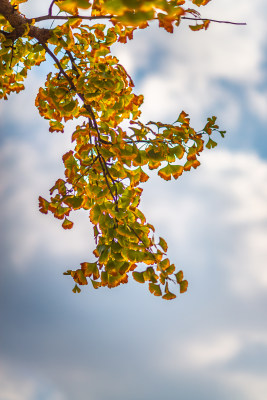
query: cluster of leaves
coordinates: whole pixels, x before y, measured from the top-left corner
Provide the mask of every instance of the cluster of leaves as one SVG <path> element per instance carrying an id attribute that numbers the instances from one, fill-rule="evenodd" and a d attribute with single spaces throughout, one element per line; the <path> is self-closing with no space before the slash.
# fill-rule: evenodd
<path id="1" fill-rule="evenodd" d="M 93 227 L 95 244 L 94 255 L 97 261 L 81 263 L 80 268 L 66 271 L 65 275 L 71 275 L 75 282 L 74 292 L 79 292 L 81 287 L 90 281 L 95 289 L 104 286 L 111 288 L 127 282 L 130 273 L 137 282 L 143 283 L 148 282 L 150 292 L 167 300 L 175 298 L 169 287 L 169 282 L 178 283 L 181 293 L 186 292 L 188 283 L 183 277 L 183 272 L 176 269 L 167 256 L 167 243 L 163 238 L 155 239 L 154 228 L 146 219 L 139 207 L 142 193 L 141 185 L 149 179 L 148 170 L 157 170 L 159 176 L 165 180 L 178 179 L 184 172 L 201 165 L 198 158 L 204 147 L 211 148 L 217 145 L 211 135 L 218 130 L 215 117 L 209 118 L 203 130 L 197 132 L 192 128 L 187 114 L 183 110 L 173 125 L 156 122 L 142 123 L 139 118 L 143 96 L 133 93 L 133 81 L 117 58 L 111 55 L 110 48 L 116 42 L 125 43 L 133 37 L 134 29 L 144 29 L 150 20 L 158 20 L 159 26 L 170 32 L 187 14 L 199 16 L 196 10 L 183 8 L 184 0 L 93 0 L 53 0 L 50 6 L 48 15 L 35 20 L 28 20 L 22 36 L 14 39 L 14 27 L 6 16 L 0 17 L 1 34 L 0 65 L 1 72 L 0 87 L 0 96 L 6 98 L 13 91 L 18 92 L 24 88 L 22 82 L 32 65 L 39 65 L 48 54 L 54 60 L 56 71 L 49 73 L 44 86 L 39 89 L 36 101 L 41 116 L 49 120 L 50 132 L 63 132 L 67 120 L 80 119 L 71 139 L 75 147 L 63 156 L 65 168 L 65 179 L 58 179 L 50 191 L 50 200 L 39 197 L 40 211 L 45 214 L 50 212 L 61 221 L 63 229 L 72 229 L 73 223 L 69 218 L 71 212 L 81 209 L 87 210 Z M 65 16 L 66 22 L 50 31 L 47 40 L 29 36 L 30 28 L 37 20 L 53 19 L 52 8 L 55 4 Z M 90 9 L 90 16 L 83 17 L 78 13 L 80 8 Z M 86 20 L 107 19 L 108 23 L 89 24 Z M 191 0 L 197 6 L 208 4 L 210 0 Z M 206 29 L 209 23 L 205 21 L 192 30 Z M 127 131 L 120 124 L 124 121 L 130 121 Z M 24 1 L 14 0 L 14 6 Z M 143 267 L 137 271 L 138 263 Z M 225 132 L 219 131 L 223 137 Z"/>

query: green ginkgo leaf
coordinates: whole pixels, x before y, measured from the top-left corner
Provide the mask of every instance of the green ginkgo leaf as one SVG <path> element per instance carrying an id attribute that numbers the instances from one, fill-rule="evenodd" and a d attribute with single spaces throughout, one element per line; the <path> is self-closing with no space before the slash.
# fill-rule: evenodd
<path id="1" fill-rule="evenodd" d="M 74 294 L 75 293 L 80 293 L 81 291 L 81 290 L 77 285 L 77 283 L 72 290 Z"/>
<path id="2" fill-rule="evenodd" d="M 145 281 L 144 277 L 142 272 L 136 272 L 135 270 L 132 274 L 133 278 L 138 282 L 140 283 L 144 283 Z"/>
<path id="3" fill-rule="evenodd" d="M 156 296 L 162 296 L 162 292 L 160 286 L 161 285 L 157 285 L 153 283 L 149 283 L 149 291 Z"/>
<path id="4" fill-rule="evenodd" d="M 180 293 L 185 293 L 187 291 L 188 287 L 188 281 L 186 280 L 182 280 L 184 281 L 180 282 Z"/>
<path id="5" fill-rule="evenodd" d="M 181 282 L 182 282 L 184 274 L 183 275 L 183 271 L 179 271 L 179 272 L 175 274 L 176 280 L 179 285 Z"/>

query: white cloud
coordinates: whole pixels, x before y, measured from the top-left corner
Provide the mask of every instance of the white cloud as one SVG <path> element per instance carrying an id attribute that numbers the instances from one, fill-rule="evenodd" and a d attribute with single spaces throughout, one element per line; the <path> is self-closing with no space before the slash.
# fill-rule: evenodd
<path id="1" fill-rule="evenodd" d="M 36 377 L 29 377 L 29 374 L 18 370 L 16 367 L 11 368 L 4 364 L 0 368 L 0 400 L 35 400 L 41 398 L 45 400 L 64 400 L 65 398 L 54 388 L 49 387 L 49 385 L 45 385 L 41 380 Z"/>
<path id="2" fill-rule="evenodd" d="M 35 142 L 31 143 L 8 140 L 2 147 L 0 158 L 1 171 L 4 171 L 0 193 L 2 205 L 0 213 L 3 221 L 9 221 L 8 224 L 12 226 L 5 233 L 5 243 L 10 249 L 9 256 L 13 264 L 20 268 L 25 268 L 29 260 L 41 250 L 59 256 L 78 255 L 84 257 L 91 256 L 93 241 L 89 217 L 83 213 L 69 218 L 75 222 L 74 228 L 70 231 L 65 231 L 61 226 L 62 221 L 56 220 L 50 215 L 45 216 L 38 211 L 38 197 L 41 193 L 45 197 L 49 198 L 49 188 L 53 186 L 55 179 L 63 176 L 63 170 L 59 152 L 63 150 L 67 140 L 61 136 L 49 143 L 54 145 L 51 152 L 48 144 L 41 149 Z M 11 250 L 15 244 L 16 250 Z"/>
<path id="3" fill-rule="evenodd" d="M 266 5 L 265 0 L 259 0 L 251 2 L 240 0 L 233 2 L 229 0 L 211 2 L 201 10 L 204 16 L 227 21 L 247 22 L 247 26 L 237 26 L 213 23 L 208 30 L 196 33 L 186 28 L 187 22 L 183 21 L 182 26 L 171 36 L 154 25 L 148 30 L 138 32 L 134 41 L 122 46 L 117 47 L 115 52 L 133 75 L 138 82 L 138 91 L 145 94 L 145 103 L 143 107 L 143 116 L 145 120 L 176 117 L 178 110 L 185 109 L 197 120 L 211 110 L 217 115 L 222 116 L 228 125 L 227 129 L 235 127 L 242 117 L 243 100 L 245 100 L 249 110 L 262 120 L 266 120 L 266 112 L 264 94 L 260 94 L 260 87 L 266 80 L 266 70 L 264 66 L 266 41 L 266 25 L 265 21 Z M 234 92 L 236 87 L 243 91 L 243 99 Z"/>
<path id="4" fill-rule="evenodd" d="M 205 337 L 198 338 L 194 337 L 195 338 L 190 337 L 181 341 L 177 340 L 170 340 L 166 347 L 164 350 L 160 367 L 165 374 L 176 374 L 181 368 L 192 370 L 200 370 L 204 368 L 206 372 L 215 367 L 221 366 L 236 356 L 241 348 L 241 345 L 239 337 L 226 331 L 226 332 L 218 334 L 211 333 L 207 333 Z M 183 364 L 181 366 L 181 359 L 183 360 Z"/>
<path id="5" fill-rule="evenodd" d="M 180 335 L 168 337 L 168 340 L 164 340 L 161 354 L 157 356 L 157 363 L 154 364 L 154 368 L 160 372 L 161 376 L 175 377 L 182 376 L 186 377 L 190 374 L 190 381 L 194 381 L 195 376 L 199 377 L 204 382 L 209 382 L 209 388 L 212 389 L 214 385 L 218 385 L 229 393 L 234 394 L 234 398 L 241 399 L 252 400 L 256 399 L 265 400 L 267 387 L 265 372 L 260 373 L 254 370 L 244 355 L 247 348 L 262 344 L 266 347 L 266 332 L 260 334 L 256 327 L 248 326 L 244 329 L 237 328 L 239 324 L 237 320 L 235 326 L 225 326 L 223 330 L 218 331 L 209 324 L 205 325 L 206 320 L 204 316 L 202 325 L 197 327 L 197 332 L 191 331 L 185 337 Z M 240 356 L 243 361 L 243 364 L 234 365 Z M 259 357 L 257 362 L 261 363 Z"/>
<path id="6" fill-rule="evenodd" d="M 221 379 L 224 384 L 232 388 L 237 389 L 241 394 L 243 392 L 242 399 L 253 400 L 255 399 L 260 400 L 266 400 L 267 387 L 267 383 L 265 374 L 252 374 L 240 372 L 228 372 L 223 373 Z"/>
<path id="7" fill-rule="evenodd" d="M 265 293 L 267 286 L 267 270 L 266 266 L 267 252 L 267 191 L 265 183 L 267 179 L 267 163 L 254 154 L 244 153 L 237 153 L 218 149 L 203 156 L 201 167 L 174 183 L 165 182 L 156 184 L 155 177 L 144 193 L 144 201 L 142 206 L 150 222 L 156 225 L 157 233 L 168 239 L 171 255 L 179 260 L 184 258 L 188 264 L 197 265 L 199 271 L 208 273 L 207 266 L 214 264 L 228 276 L 229 289 L 235 294 L 245 298 L 256 298 L 261 292 Z M 203 274 L 200 283 L 209 277 Z M 198 272 L 194 270 L 194 274 L 198 276 Z"/>
<path id="8" fill-rule="evenodd" d="M 252 89 L 248 89 L 247 94 L 251 109 L 255 112 L 255 114 L 259 116 L 263 121 L 267 121 L 267 91 L 261 91 L 254 88 L 250 88 Z"/>

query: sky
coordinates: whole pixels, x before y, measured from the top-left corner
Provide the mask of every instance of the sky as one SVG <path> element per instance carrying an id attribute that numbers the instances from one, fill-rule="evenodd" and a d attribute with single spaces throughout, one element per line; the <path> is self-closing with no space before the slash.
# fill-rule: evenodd
<path id="1" fill-rule="evenodd" d="M 26 82 L 26 90 L 0 103 L 0 222 L 0 400 L 197 400 L 266 400 L 267 386 L 267 81 L 267 31 L 266 20 L 267 4 L 265 0 L 212 0 L 202 11 L 203 16 L 216 19 L 248 23 L 244 26 L 211 23 L 208 31 L 190 32 L 185 21 L 172 36 L 152 23 L 149 29 L 135 33 L 135 39 L 126 45 L 116 45 L 113 52 L 120 60 L 134 80 L 136 93 L 145 95 L 142 117 L 143 122 L 151 120 L 173 122 L 182 110 L 190 114 L 192 125 L 198 130 L 204 126 L 207 117 L 216 115 L 221 129 L 228 131 L 225 139 L 218 137 L 218 147 L 203 153 L 200 167 L 175 181 L 164 182 L 154 172 L 144 187 L 144 196 L 141 207 L 148 219 L 168 242 L 170 259 L 183 271 L 189 282 L 189 291 L 170 302 L 151 295 L 146 287 L 135 282 L 110 290 L 105 288 L 94 290 L 88 286 L 79 294 L 72 294 L 73 280 L 61 274 L 67 269 L 77 268 L 82 261 L 90 260 L 94 244 L 87 214 L 80 211 L 74 219 L 74 230 L 64 232 L 59 221 L 38 211 L 38 195 L 46 196 L 57 178 L 62 177 L 64 172 L 61 156 L 69 149 L 72 126 L 64 134 L 48 132 L 48 123 L 41 118 L 34 106 L 34 100 L 51 64 L 34 69 Z M 46 13 L 50 1 L 36 2 L 31 0 L 23 8 L 26 15 L 32 17 Z"/>

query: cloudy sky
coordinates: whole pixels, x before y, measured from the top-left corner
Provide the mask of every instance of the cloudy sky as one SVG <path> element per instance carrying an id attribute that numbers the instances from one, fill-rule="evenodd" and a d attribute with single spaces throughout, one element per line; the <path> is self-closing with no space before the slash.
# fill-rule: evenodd
<path id="1" fill-rule="evenodd" d="M 218 138 L 218 147 L 201 156 L 202 165 L 198 170 L 185 174 L 176 182 L 164 182 L 154 173 L 145 187 L 142 209 L 159 234 L 168 240 L 170 258 L 183 270 L 189 281 L 189 291 L 170 302 L 151 296 L 145 287 L 134 282 L 112 290 L 85 288 L 79 296 L 72 293 L 73 281 L 61 273 L 69 268 L 74 268 L 91 257 L 92 237 L 87 215 L 82 212 L 75 217 L 75 229 L 65 232 L 57 220 L 39 213 L 37 199 L 40 194 L 45 197 L 57 178 L 63 176 L 61 156 L 69 149 L 71 130 L 62 135 L 48 133 L 48 123 L 42 120 L 34 106 L 34 98 L 48 71 L 44 65 L 29 75 L 26 91 L 0 104 L 0 129 L 1 219 L 0 312 L 0 400 L 170 400 L 266 400 L 267 386 L 267 75 L 267 0 L 214 0 L 201 11 L 205 17 L 248 23 L 246 27 L 213 23 L 207 31 L 196 33 L 190 31 L 185 22 L 172 36 L 152 24 L 150 29 L 139 32 L 130 44 L 117 46 L 114 51 L 136 82 L 136 92 L 145 94 L 142 121 L 155 120 L 173 122 L 182 109 L 190 114 L 193 126 L 198 130 L 203 127 L 208 116 L 217 115 L 220 127 L 228 131 L 225 139 Z M 46 13 L 50 1 L 31 2 L 23 8 L 29 17 Z"/>

